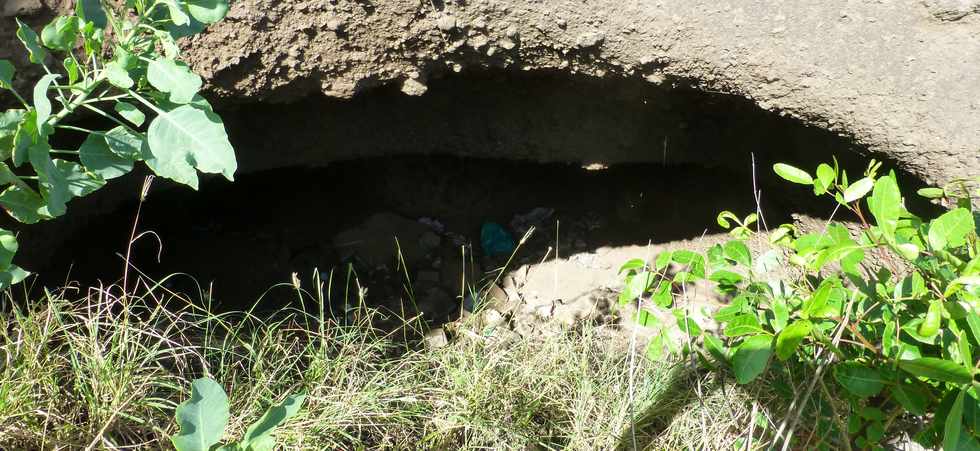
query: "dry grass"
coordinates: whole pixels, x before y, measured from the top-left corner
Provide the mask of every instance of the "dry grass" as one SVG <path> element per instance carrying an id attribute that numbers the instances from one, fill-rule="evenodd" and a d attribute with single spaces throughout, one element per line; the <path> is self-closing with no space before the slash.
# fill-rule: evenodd
<path id="1" fill-rule="evenodd" d="M 329 313 L 286 310 L 259 315 L 247 312 L 216 314 L 143 280 L 136 295 L 121 296 L 118 287 L 91 291 L 85 295 L 52 295 L 25 305 L 8 293 L 4 300 L 0 341 L 0 449 L 69 449 L 170 448 L 168 436 L 176 432 L 172 417 L 175 406 L 187 396 L 191 379 L 203 376 L 215 377 L 231 395 L 232 418 L 227 437 L 236 437 L 271 404 L 296 391 L 308 392 L 303 412 L 275 433 L 286 449 L 632 449 L 633 444 L 646 449 L 729 449 L 747 437 L 753 404 L 764 419 L 763 397 L 676 363 L 652 363 L 640 358 L 635 368 L 632 403 L 629 395 L 630 373 L 627 351 L 614 348 L 592 327 L 531 341 L 463 334 L 444 348 L 428 350 L 400 338 L 404 330 L 388 334 L 372 326 L 380 314 L 361 308 L 346 325 L 330 319 Z M 411 331 L 419 324 L 407 322 L 404 329 Z"/>

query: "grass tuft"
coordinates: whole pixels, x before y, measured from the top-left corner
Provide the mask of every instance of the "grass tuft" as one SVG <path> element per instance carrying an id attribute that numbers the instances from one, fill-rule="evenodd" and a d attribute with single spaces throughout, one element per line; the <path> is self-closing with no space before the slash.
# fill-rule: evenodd
<path id="1" fill-rule="evenodd" d="M 66 289 L 26 303 L 8 292 L 3 300 L 0 333 L 0 449 L 75 449 L 170 448 L 168 437 L 177 431 L 172 418 L 175 407 L 187 396 L 192 379 L 208 375 L 221 383 L 229 394 L 232 412 L 227 437 L 239 436 L 268 406 L 300 390 L 308 393 L 302 413 L 274 433 L 286 449 L 632 449 L 633 442 L 645 449 L 727 448 L 745 433 L 754 397 L 730 383 L 721 383 L 677 363 L 655 364 L 642 359 L 634 375 L 634 397 L 628 398 L 630 378 L 627 349 L 615 347 L 596 325 L 532 340 L 501 333 L 461 332 L 448 346 L 429 350 L 404 336 L 419 336 L 420 322 L 404 320 L 401 330 L 385 331 L 375 327 L 382 314 L 362 306 L 335 322 L 325 299 L 314 299 L 315 313 L 289 309 L 263 313 L 251 312 L 215 313 L 168 290 L 140 278 L 136 292 L 121 296 L 119 287 L 107 287 L 78 294 Z"/>

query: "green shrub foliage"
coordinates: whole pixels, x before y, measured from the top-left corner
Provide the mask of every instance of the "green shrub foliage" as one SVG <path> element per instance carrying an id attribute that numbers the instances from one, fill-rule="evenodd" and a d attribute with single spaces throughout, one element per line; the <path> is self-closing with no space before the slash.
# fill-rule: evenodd
<path id="1" fill-rule="evenodd" d="M 940 216 L 926 220 L 908 211 L 894 173 L 879 176 L 880 164 L 873 161 L 860 179 L 852 181 L 834 164 L 820 164 L 814 175 L 783 163 L 775 165 L 774 172 L 789 182 L 811 187 L 816 196 L 831 196 L 838 206 L 835 215 L 849 211 L 859 224 L 850 228 L 831 218 L 821 230 L 802 234 L 790 223 L 768 231 L 759 230 L 755 213 L 743 219 L 728 211 L 718 215 L 718 224 L 730 231 L 733 239 L 702 252 L 678 251 L 659 254 L 654 262 L 630 261 L 621 268 L 627 284 L 619 301 L 640 305 L 638 323 L 663 330 L 648 344 L 648 355 L 658 360 L 669 352 L 696 356 L 707 366 L 731 370 L 739 384 L 751 383 L 768 372 L 801 367 L 809 383 L 795 389 L 795 396 L 809 396 L 816 382 L 840 402 L 828 427 L 838 433 L 838 443 L 847 448 L 880 449 L 881 444 L 910 431 L 909 425 L 926 424 L 911 431 L 916 441 L 948 450 L 980 450 L 980 368 L 980 244 L 977 227 L 980 217 L 975 206 L 977 180 L 958 180 L 943 188 L 927 188 L 917 193 L 947 207 Z M 687 284 L 705 278 L 730 302 L 713 313 L 719 333 L 708 333 L 673 302 Z M 648 310 L 671 309 L 685 340 L 673 340 L 663 337 L 671 328 Z M 768 251 L 755 255 L 746 243 L 750 238 L 769 245 Z"/>
<path id="2" fill-rule="evenodd" d="M 220 174 L 232 181 L 237 164 L 222 121 L 205 99 L 198 94 L 203 80 L 181 61 L 176 39 L 202 31 L 206 25 L 222 19 L 228 10 L 228 0 L 128 0 L 121 2 L 78 0 L 73 15 L 56 17 L 38 33 L 18 19 L 16 36 L 25 47 L 31 63 L 41 66 L 45 73 L 28 94 L 14 90 L 15 67 L 10 61 L 0 60 L 0 90 L 10 93 L 20 104 L 19 108 L 0 112 L 0 206 L 17 221 L 30 224 L 62 216 L 72 198 L 88 195 L 104 186 L 107 181 L 130 172 L 136 162 L 142 161 L 157 175 L 197 188 L 199 172 Z M 14 233 L 0 229 L 0 289 L 22 281 L 28 273 L 11 262 L 18 247 Z M 99 116 L 115 126 L 107 130 L 88 130 L 66 123 L 77 113 Z M 86 135 L 78 149 L 52 149 L 53 136 L 68 130 Z"/>
<path id="3" fill-rule="evenodd" d="M 249 426 L 241 440 L 220 445 L 230 418 L 229 403 L 228 398 L 220 384 L 210 378 L 201 378 L 192 382 L 190 398 L 177 407 L 175 417 L 180 427 L 180 432 L 170 438 L 177 451 L 273 451 L 277 447 L 272 433 L 274 429 L 298 413 L 305 399 L 305 394 L 292 395 L 277 405 L 270 407 L 261 418 Z"/>

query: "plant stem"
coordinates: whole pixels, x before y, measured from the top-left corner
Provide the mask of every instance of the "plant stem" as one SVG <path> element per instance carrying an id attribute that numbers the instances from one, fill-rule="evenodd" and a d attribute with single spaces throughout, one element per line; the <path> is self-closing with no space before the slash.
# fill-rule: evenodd
<path id="1" fill-rule="evenodd" d="M 91 84 L 84 88 L 77 98 L 76 98 L 48 121 L 50 125 L 55 126 L 62 120 L 83 104 L 95 90 L 105 79 L 104 75 L 101 74 L 91 82 Z"/>

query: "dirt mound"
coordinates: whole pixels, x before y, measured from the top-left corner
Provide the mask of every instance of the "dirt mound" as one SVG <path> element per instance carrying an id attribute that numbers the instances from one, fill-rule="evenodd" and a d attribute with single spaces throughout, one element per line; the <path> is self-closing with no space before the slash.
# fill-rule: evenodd
<path id="1" fill-rule="evenodd" d="M 980 173 L 980 72 L 980 18 L 975 1 L 871 2 L 830 1 L 781 3 L 660 0 L 654 2 L 486 0 L 473 1 L 361 0 L 315 1 L 243 0 L 234 3 L 227 20 L 186 44 L 188 58 L 209 79 L 211 91 L 229 102 L 292 101 L 316 92 L 342 99 L 381 85 L 397 84 L 406 95 L 424 95 L 432 79 L 471 69 L 499 68 L 589 75 L 605 79 L 641 78 L 655 84 L 691 86 L 750 98 L 759 106 L 850 137 L 871 151 L 894 159 L 912 173 L 934 183 Z M 15 0 L 0 11 L 5 16 L 34 13 L 36 23 L 65 1 Z M 0 58 L 19 56 L 10 19 L 4 17 L 0 32 Z"/>

